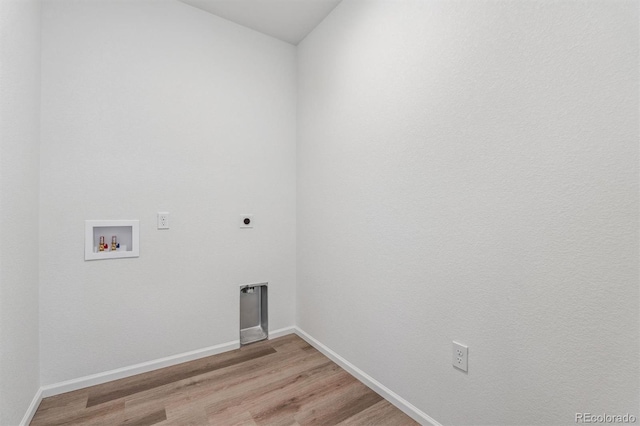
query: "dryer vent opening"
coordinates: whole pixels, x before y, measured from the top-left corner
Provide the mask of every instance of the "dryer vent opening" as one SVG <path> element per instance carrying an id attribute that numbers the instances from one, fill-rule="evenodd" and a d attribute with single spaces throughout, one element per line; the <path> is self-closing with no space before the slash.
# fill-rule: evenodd
<path id="1" fill-rule="evenodd" d="M 244 345 L 266 339 L 268 338 L 268 299 L 267 294 L 268 290 L 267 283 L 244 285 L 240 287 L 240 344 Z"/>

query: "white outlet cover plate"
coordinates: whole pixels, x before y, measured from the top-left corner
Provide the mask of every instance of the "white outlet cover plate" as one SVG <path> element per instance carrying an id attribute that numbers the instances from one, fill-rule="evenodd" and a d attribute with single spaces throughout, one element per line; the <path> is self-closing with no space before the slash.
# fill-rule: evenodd
<path id="1" fill-rule="evenodd" d="M 239 224 L 240 228 L 252 228 L 254 227 L 254 223 L 253 214 L 241 214 Z M 249 224 L 245 223 L 245 219 L 249 219 Z"/>
<path id="2" fill-rule="evenodd" d="M 167 212 L 158 212 L 157 215 L 157 229 L 169 229 L 169 213 Z M 164 222 L 163 220 L 164 217 Z"/>
<path id="3" fill-rule="evenodd" d="M 453 341 L 452 362 L 453 366 L 463 371 L 468 372 L 468 347 L 460 343 Z"/>

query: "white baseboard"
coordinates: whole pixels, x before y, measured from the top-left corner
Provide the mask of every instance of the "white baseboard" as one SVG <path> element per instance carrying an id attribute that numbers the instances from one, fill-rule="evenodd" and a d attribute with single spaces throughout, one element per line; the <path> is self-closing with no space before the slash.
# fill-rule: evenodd
<path id="1" fill-rule="evenodd" d="M 167 367 L 205 357 L 225 352 L 239 348 L 239 340 L 233 341 L 209 347 L 162 358 L 87 376 L 50 385 L 44 386 L 41 389 L 43 398 L 80 389 L 87 387 L 96 385 Z"/>
<path id="2" fill-rule="evenodd" d="M 22 420 L 19 426 L 26 426 L 31 422 L 42 399 L 48 397 L 131 376 L 218 354 L 239 348 L 239 339 L 230 342 L 167 357 L 66 381 L 41 387 L 36 394 Z M 269 332 L 269 338 L 273 339 L 294 333 L 298 335 L 322 353 L 412 418 L 423 425 L 442 426 L 442 425 L 358 368 L 326 346 L 299 328 L 291 326 Z"/>
<path id="3" fill-rule="evenodd" d="M 287 327 L 272 331 L 269 331 L 269 339 L 273 339 L 287 335 L 296 333 L 296 327 L 294 326 L 289 326 L 291 327 Z"/>
<path id="4" fill-rule="evenodd" d="M 43 398 L 42 393 L 42 387 L 36 393 L 24 416 L 21 421 L 19 426 L 28 426 L 32 420 Z"/>
<path id="5" fill-rule="evenodd" d="M 416 421 L 423 425 L 442 426 L 441 424 L 380 383 L 329 348 L 308 334 L 298 327 L 295 327 L 295 333 L 302 338 L 341 367 L 402 411 Z"/>
<path id="6" fill-rule="evenodd" d="M 41 399 L 47 397 L 84 388 L 135 375 L 167 367 L 205 357 L 218 354 L 239 348 L 239 339 L 229 342 L 205 348 L 187 352 L 150 361 L 104 372 L 78 378 L 50 385 L 44 386 L 40 389 Z M 275 338 L 295 333 L 295 327 L 291 326 L 272 331 L 268 334 L 270 338 Z"/>

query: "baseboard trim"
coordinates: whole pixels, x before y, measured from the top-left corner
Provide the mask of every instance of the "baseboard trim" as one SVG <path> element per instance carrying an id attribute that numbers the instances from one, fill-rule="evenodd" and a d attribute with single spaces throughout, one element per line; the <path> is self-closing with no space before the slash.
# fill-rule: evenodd
<path id="1" fill-rule="evenodd" d="M 296 328 L 295 326 L 291 326 L 271 331 L 269 331 L 269 339 L 273 339 L 281 337 L 287 335 L 296 333 Z"/>
<path id="2" fill-rule="evenodd" d="M 205 357 L 218 354 L 239 348 L 239 339 L 229 342 L 209 347 L 162 358 L 112 370 L 45 386 L 41 388 L 43 397 L 47 397 L 80 389 L 108 382 L 163 368 Z"/>
<path id="3" fill-rule="evenodd" d="M 28 426 L 31 422 L 43 398 L 42 391 L 41 387 L 36 393 L 24 416 L 21 421 L 19 425 L 22 426 Z"/>
<path id="4" fill-rule="evenodd" d="M 146 362 L 66 381 L 41 387 L 37 392 L 19 426 L 27 426 L 33 418 L 42 399 L 47 397 L 64 393 L 163 368 L 240 348 L 239 339 L 229 342 L 197 350 L 187 352 Z M 329 358 L 413 419 L 423 425 L 442 426 L 441 424 L 380 383 L 329 348 L 298 327 L 292 326 L 275 330 L 269 332 L 269 338 L 273 339 L 295 333 Z"/>
<path id="5" fill-rule="evenodd" d="M 42 398 L 60 394 L 100 384 L 167 367 L 205 357 L 214 355 L 240 348 L 239 339 L 229 342 L 205 348 L 174 355 L 138 364 L 82 377 L 41 387 L 39 391 L 39 396 L 38 405 Z M 295 333 L 295 326 L 290 326 L 269 332 L 269 338 L 275 338 Z"/>
<path id="6" fill-rule="evenodd" d="M 329 348 L 298 327 L 294 327 L 296 334 L 355 377 L 380 395 L 413 419 L 423 425 L 442 426 L 441 424 L 380 383 Z"/>

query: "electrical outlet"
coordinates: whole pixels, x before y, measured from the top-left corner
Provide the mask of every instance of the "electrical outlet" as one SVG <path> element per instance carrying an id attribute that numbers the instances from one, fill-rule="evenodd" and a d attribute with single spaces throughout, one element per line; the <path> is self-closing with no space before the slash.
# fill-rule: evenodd
<path id="1" fill-rule="evenodd" d="M 240 228 L 253 228 L 254 224 L 253 214 L 244 214 L 240 215 L 240 222 L 239 224 Z"/>
<path id="2" fill-rule="evenodd" d="M 157 215 L 157 229 L 169 229 L 169 213 L 167 212 L 158 212 Z"/>
<path id="3" fill-rule="evenodd" d="M 457 342 L 453 341 L 453 353 L 452 362 L 453 366 L 463 371 L 468 371 L 468 347 L 464 345 Z"/>

